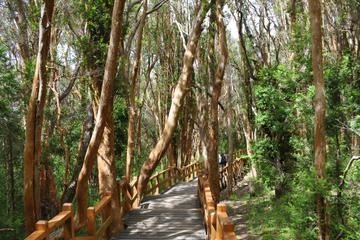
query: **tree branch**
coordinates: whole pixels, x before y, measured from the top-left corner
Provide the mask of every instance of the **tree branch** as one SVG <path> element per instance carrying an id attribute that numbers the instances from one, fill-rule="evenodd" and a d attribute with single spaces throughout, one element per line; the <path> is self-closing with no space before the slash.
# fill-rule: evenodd
<path id="1" fill-rule="evenodd" d="M 336 121 L 342 126 L 340 127 L 343 127 L 348 130 L 352 132 L 358 136 L 360 137 L 360 132 L 359 132 L 356 130 L 352 128 L 345 123 L 344 123 L 337 119 Z"/>
<path id="2" fill-rule="evenodd" d="M 350 160 L 348 164 L 347 165 L 346 169 L 344 171 L 342 180 L 340 184 L 339 185 L 339 191 L 338 195 L 341 195 L 341 192 L 344 186 L 346 177 L 348 172 L 350 169 L 350 168 L 354 161 L 360 159 L 360 156 L 353 156 Z"/>
<path id="3" fill-rule="evenodd" d="M 62 94 L 59 97 L 59 101 L 61 102 L 64 98 L 68 96 L 71 91 L 71 90 L 73 87 L 78 75 L 80 68 L 80 64 L 76 69 L 69 84 Z"/>

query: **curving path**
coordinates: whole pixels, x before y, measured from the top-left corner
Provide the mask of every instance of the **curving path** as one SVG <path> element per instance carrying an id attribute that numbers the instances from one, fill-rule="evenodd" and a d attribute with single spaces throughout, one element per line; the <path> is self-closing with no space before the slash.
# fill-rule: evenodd
<path id="1" fill-rule="evenodd" d="M 129 240 L 154 239 L 197 240 L 206 239 L 206 235 L 203 217 L 200 208 L 200 204 L 197 192 L 197 178 L 189 182 L 184 182 L 178 183 L 163 193 L 158 195 L 149 196 L 145 197 L 143 201 L 139 207 L 128 212 L 124 217 L 125 231 L 111 237 L 111 240 Z"/>

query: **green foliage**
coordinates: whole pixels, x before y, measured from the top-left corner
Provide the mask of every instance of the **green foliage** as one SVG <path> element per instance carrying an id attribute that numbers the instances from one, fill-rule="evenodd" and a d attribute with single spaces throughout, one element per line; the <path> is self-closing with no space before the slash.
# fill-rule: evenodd
<path id="1" fill-rule="evenodd" d="M 116 162 L 117 176 L 120 178 L 125 175 L 126 154 L 127 140 L 127 128 L 128 124 L 127 107 L 124 99 L 118 98 L 114 101 L 114 110 L 113 114 L 114 116 L 114 120 L 115 148 L 115 153 L 117 161 Z"/>
<path id="2" fill-rule="evenodd" d="M 21 87 L 20 83 L 16 77 L 15 70 L 10 61 L 7 49 L 0 43 L 0 113 L 0 178 L 4 181 L 0 186 L 0 206 L 2 206 L 0 213 L 0 229 L 5 228 L 13 229 L 1 233 L 1 237 L 5 239 L 23 239 L 24 235 L 21 230 L 24 227 L 23 216 L 22 189 L 16 186 L 21 186 L 23 181 L 23 165 L 22 161 L 24 138 L 24 131 L 21 119 L 24 111 Z M 14 212 L 11 208 L 10 197 L 11 185 L 10 170 L 10 160 L 13 165 L 14 183 L 15 187 L 14 192 L 14 199 L 15 207 Z M 11 153 L 12 158 L 9 157 Z"/>
<path id="3" fill-rule="evenodd" d="M 108 44 L 110 39 L 111 23 L 113 1 L 91 0 L 85 2 L 83 1 L 75 2 L 76 9 L 76 13 L 79 15 L 87 22 L 88 26 L 89 35 L 83 36 L 77 44 L 77 46 L 83 54 L 84 61 L 87 66 L 92 66 L 96 65 L 102 68 L 104 67 Z"/>
<path id="4" fill-rule="evenodd" d="M 253 146 L 255 151 L 254 158 L 255 162 L 261 173 L 260 177 L 265 184 L 269 187 L 279 188 L 284 188 L 285 179 L 289 173 L 290 175 L 294 160 L 291 154 L 293 148 L 290 143 L 291 137 L 295 131 L 295 120 L 293 104 L 296 90 L 296 84 L 293 78 L 291 70 L 286 66 L 280 65 L 275 67 L 261 70 L 259 76 L 259 81 L 255 87 L 254 92 L 257 99 L 256 105 L 257 109 L 256 122 L 264 136 Z"/>
<path id="5" fill-rule="evenodd" d="M 282 65 L 260 70 L 259 79 L 254 85 L 254 91 L 256 98 L 257 115 L 255 119 L 259 130 L 258 139 L 252 146 L 254 153 L 253 157 L 258 171 L 259 184 L 263 186 L 264 194 L 257 194 L 252 206 L 252 213 L 250 218 L 254 232 L 262 235 L 264 239 L 315 239 L 318 232 L 315 199 L 315 193 L 319 193 L 330 201 L 330 207 L 329 211 L 332 218 L 332 238 L 343 230 L 343 239 L 358 239 L 360 220 L 355 213 L 359 211 L 359 175 L 356 169 L 359 165 L 353 166 L 340 199 L 336 195 L 342 172 L 351 156 L 348 148 L 353 141 L 348 134 L 342 135 L 340 127 L 344 124 L 359 132 L 360 74 L 359 60 L 350 52 L 345 52 L 338 62 L 324 61 L 324 77 L 326 89 L 326 101 L 327 105 L 326 118 L 327 160 L 327 183 L 318 180 L 316 187 L 313 165 L 313 136 L 314 114 L 313 104 L 315 87 L 311 85 L 312 73 L 311 59 L 304 54 L 296 57 L 292 68 Z M 338 210 L 339 203 L 342 207 L 342 216 L 345 220 L 345 224 L 342 223 Z M 286 190 L 284 194 L 277 195 L 276 191 L 279 187 Z M 296 66 L 307 66 L 301 71 L 297 70 Z M 259 220 L 258 215 L 267 221 Z M 295 44 L 307 44 L 294 41 Z M 267 196 L 266 202 L 262 199 Z"/>
<path id="6" fill-rule="evenodd" d="M 273 192 L 267 188 L 263 188 L 263 192 L 257 194 L 257 197 L 250 199 L 249 204 L 250 213 L 249 219 L 250 227 L 253 233 L 260 235 L 265 239 L 316 239 L 317 233 L 316 213 L 314 204 L 315 200 L 314 187 L 314 178 L 313 169 L 303 169 L 303 172 L 298 172 L 294 178 L 289 184 L 292 190 L 290 194 L 283 195 L 279 198 L 272 198 Z"/>

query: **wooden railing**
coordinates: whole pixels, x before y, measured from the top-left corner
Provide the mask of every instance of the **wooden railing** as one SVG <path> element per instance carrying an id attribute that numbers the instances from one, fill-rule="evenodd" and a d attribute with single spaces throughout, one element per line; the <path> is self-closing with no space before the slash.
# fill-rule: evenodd
<path id="1" fill-rule="evenodd" d="M 25 238 L 25 240 L 46 240 L 50 239 L 50 235 L 58 228 L 63 227 L 63 234 L 62 238 L 65 240 L 97 240 L 101 238 L 111 223 L 112 218 L 111 213 L 111 192 L 105 194 L 107 195 L 94 207 L 89 207 L 87 210 L 87 224 L 88 236 L 84 237 L 75 237 L 75 232 L 73 206 L 71 203 L 66 203 L 64 204 L 61 212 L 53 218 L 48 221 L 42 220 L 38 221 L 35 226 L 36 230 L 32 234 Z M 103 211 L 105 211 L 107 218 L 101 225 L 99 229 L 96 232 L 96 215 Z"/>
<path id="2" fill-rule="evenodd" d="M 247 162 L 243 159 L 239 158 L 233 158 L 232 164 L 233 180 L 236 185 L 237 178 L 238 179 L 242 179 L 245 174 L 244 169 L 245 163 Z M 229 172 L 229 163 L 227 163 L 227 164 L 224 168 L 220 168 L 219 172 L 220 178 L 219 177 L 220 183 L 220 187 L 222 190 L 226 188 L 227 187 L 227 183 Z"/>
<path id="3" fill-rule="evenodd" d="M 206 175 L 203 175 L 200 170 L 198 173 L 198 192 L 202 209 L 201 207 L 204 218 L 204 223 L 206 227 L 208 238 L 210 240 L 236 240 L 236 236 L 234 232 L 234 224 L 230 221 L 226 212 L 226 205 L 222 204 L 217 204 L 216 207 L 212 197 L 208 180 Z M 242 159 L 238 158 L 233 161 L 233 171 L 234 179 L 242 178 L 244 173 L 243 171 L 243 167 L 246 162 Z M 227 176 L 228 172 L 228 164 L 221 172 L 221 176 L 220 181 L 226 183 Z"/>
<path id="4" fill-rule="evenodd" d="M 73 209 L 73 205 L 69 203 L 65 203 L 67 204 L 64 204 L 61 212 L 49 221 L 41 220 L 36 223 L 35 228 L 36 229 L 32 234 L 25 238 L 25 240 L 41 240 L 45 239 L 47 240 L 49 239 L 49 235 L 56 229 L 62 226 L 64 227 L 64 240 L 67 240 L 74 239 Z"/>
<path id="5" fill-rule="evenodd" d="M 76 239 L 81 240 L 96 240 L 101 239 L 107 229 L 110 225 L 112 221 L 111 197 L 111 192 L 107 192 L 105 197 L 103 197 L 101 201 L 94 207 L 89 207 L 87 210 L 87 224 L 88 236 L 86 237 L 79 237 Z M 98 230 L 96 230 L 96 215 L 102 212 L 102 210 L 104 215 L 105 213 L 106 220 L 102 222 L 102 223 Z"/>
<path id="6" fill-rule="evenodd" d="M 226 211 L 226 206 L 218 203 L 216 207 L 211 194 L 209 183 L 206 176 L 201 176 L 201 172 L 199 172 L 198 181 L 198 191 L 203 214 L 204 218 L 204 223 L 206 227 L 208 238 L 210 240 L 237 240 L 234 231 L 234 226 L 232 222 L 228 218 Z"/>
<path id="7" fill-rule="evenodd" d="M 61 212 L 49 221 L 40 220 L 36 223 L 35 230 L 32 234 L 25 238 L 25 240 L 37 240 L 50 239 L 50 234 L 54 232 L 54 230 L 60 227 L 63 227 L 63 240 L 97 240 L 101 238 L 110 225 L 112 220 L 111 201 L 111 193 L 107 193 L 96 206 L 87 208 L 87 236 L 79 237 L 75 237 L 74 227 L 74 220 L 73 205 L 68 203 L 64 204 Z M 194 162 L 180 169 L 173 166 L 165 170 L 158 172 L 150 178 L 145 194 L 148 195 L 158 194 L 162 191 L 166 190 L 175 184 L 180 181 L 189 181 L 197 176 L 197 172 L 203 168 L 203 162 Z M 128 211 L 137 207 L 137 201 L 138 196 L 137 189 L 137 180 L 136 176 L 129 184 L 126 177 L 122 177 L 122 179 L 118 184 L 118 188 L 120 196 L 120 201 L 122 216 Z M 106 215 L 106 220 L 102 222 L 101 226 L 96 231 L 96 215 L 102 212 Z"/>

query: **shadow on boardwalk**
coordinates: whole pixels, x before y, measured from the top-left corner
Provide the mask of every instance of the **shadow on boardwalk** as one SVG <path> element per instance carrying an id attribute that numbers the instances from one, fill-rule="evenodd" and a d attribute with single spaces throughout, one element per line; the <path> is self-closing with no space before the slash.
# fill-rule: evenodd
<path id="1" fill-rule="evenodd" d="M 206 239 L 206 235 L 203 223 L 203 217 L 201 213 L 199 199 L 197 193 L 197 178 L 189 182 L 184 182 L 178 183 L 163 193 L 158 195 L 149 196 L 145 197 L 139 208 L 130 211 L 125 215 L 124 222 L 126 226 L 125 231 L 113 236 L 111 240 L 130 239 L 139 239 L 180 239 L 197 240 Z"/>

